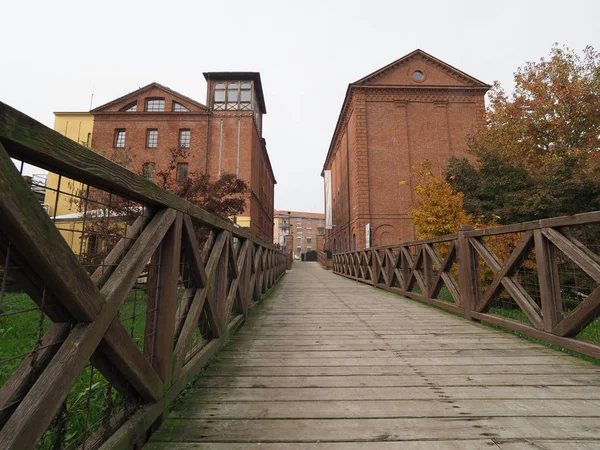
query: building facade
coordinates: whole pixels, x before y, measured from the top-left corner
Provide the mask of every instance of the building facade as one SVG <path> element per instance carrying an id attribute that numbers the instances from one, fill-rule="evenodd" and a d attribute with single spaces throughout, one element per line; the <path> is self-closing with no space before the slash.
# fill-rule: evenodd
<path id="1" fill-rule="evenodd" d="M 325 232 L 325 215 L 321 213 L 316 213 L 293 211 L 276 210 L 274 213 L 274 238 L 273 242 L 288 251 L 285 236 L 291 236 L 293 244 L 291 250 L 295 256 L 301 257 L 300 255 L 313 250 L 317 250 L 317 236 L 322 236 Z"/>
<path id="2" fill-rule="evenodd" d="M 233 173 L 248 184 L 244 210 L 235 215 L 237 224 L 248 229 L 252 235 L 268 242 L 273 241 L 273 208 L 275 179 L 262 133 L 262 117 L 266 110 L 260 76 L 258 72 L 209 72 L 204 74 L 207 84 L 207 106 L 157 83 L 153 83 L 94 109 L 89 113 L 55 113 L 55 130 L 102 153 L 132 170 L 153 179 L 157 171 L 165 170 L 171 161 L 173 150 L 187 156 L 177 158 L 174 174 L 177 182 L 183 182 L 194 173 L 210 175 L 213 181 L 225 173 Z M 61 208 L 58 214 L 72 213 Z M 88 131 L 90 122 L 93 129 Z"/>
<path id="3" fill-rule="evenodd" d="M 332 227 L 326 234 L 326 247 L 336 253 L 346 250 L 413 240 L 416 236 L 408 214 L 412 200 L 412 189 L 415 181 L 411 175 L 412 171 L 421 161 L 428 159 L 440 174 L 451 156 L 467 156 L 467 137 L 483 124 L 484 110 L 484 97 L 490 86 L 420 50 L 415 51 L 349 85 L 323 168 L 322 176 L 331 171 L 330 198 L 326 198 L 326 211 L 331 209 Z"/>

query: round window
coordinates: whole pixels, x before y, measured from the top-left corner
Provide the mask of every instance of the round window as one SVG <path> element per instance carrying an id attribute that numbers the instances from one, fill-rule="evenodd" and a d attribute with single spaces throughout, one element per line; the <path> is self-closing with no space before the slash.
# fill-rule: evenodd
<path id="1" fill-rule="evenodd" d="M 413 78 L 417 81 L 422 81 L 424 78 L 423 72 L 416 70 L 413 74 Z"/>

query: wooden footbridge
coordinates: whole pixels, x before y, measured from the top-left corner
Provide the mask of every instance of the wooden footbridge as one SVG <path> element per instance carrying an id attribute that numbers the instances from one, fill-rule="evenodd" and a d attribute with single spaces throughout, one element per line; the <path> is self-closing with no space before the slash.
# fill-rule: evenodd
<path id="1" fill-rule="evenodd" d="M 61 136 L 7 106 L 0 106 L 0 449 L 52 448 L 113 449 L 141 448 L 157 449 L 467 449 L 539 450 L 600 449 L 600 323 L 600 212 L 484 230 L 461 229 L 456 235 L 380 248 L 352 251 L 333 256 L 334 271 L 326 271 L 317 263 L 293 263 L 286 254 Z M 64 217 L 43 210 L 11 158 L 57 173 L 56 184 L 47 184 L 55 195 L 54 212 L 64 200 L 76 211 Z"/>

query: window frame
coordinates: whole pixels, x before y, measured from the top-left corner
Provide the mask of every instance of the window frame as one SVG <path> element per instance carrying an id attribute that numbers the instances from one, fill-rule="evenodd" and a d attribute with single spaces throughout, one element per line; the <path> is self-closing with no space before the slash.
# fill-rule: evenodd
<path id="1" fill-rule="evenodd" d="M 149 97 L 145 99 L 145 106 L 144 111 L 147 112 L 157 113 L 158 112 L 165 112 L 165 98 L 163 97 Z M 162 101 L 162 109 L 156 110 L 150 110 L 149 107 L 150 102 L 154 102 L 155 101 Z"/>
<path id="2" fill-rule="evenodd" d="M 116 128 L 115 130 L 113 144 L 113 148 L 125 148 L 126 144 L 126 129 L 124 128 Z M 121 133 L 122 133 L 123 138 L 121 144 L 119 146 Z"/>
<path id="3" fill-rule="evenodd" d="M 146 134 L 146 148 L 149 149 L 156 149 L 158 146 L 158 129 L 156 128 L 148 128 Z M 155 139 L 153 139 L 154 146 L 151 145 L 151 133 L 152 133 L 155 132 Z"/>
<path id="4" fill-rule="evenodd" d="M 226 81 L 215 83 L 213 91 L 213 110 L 252 110 L 253 98 L 253 82 L 250 80 L 230 80 Z M 242 92 L 249 93 L 249 100 L 242 100 Z M 222 93 L 222 100 L 217 100 L 217 93 Z M 235 99 L 229 100 L 234 97 L 230 94 L 235 94 Z"/>
<path id="5" fill-rule="evenodd" d="M 189 164 L 186 162 L 180 162 L 182 163 L 177 163 L 176 170 L 176 182 L 179 183 L 185 183 L 189 178 Z M 180 176 L 180 167 L 185 167 L 185 179 L 181 179 Z"/>
<path id="6" fill-rule="evenodd" d="M 183 128 L 185 129 L 179 129 L 179 140 L 178 144 L 179 148 L 188 149 L 190 148 L 191 144 L 191 130 L 187 128 Z M 187 146 L 183 146 L 182 134 L 187 131 Z"/>
<path id="7" fill-rule="evenodd" d="M 123 107 L 120 111 L 123 112 L 137 112 L 137 101 L 133 101 L 135 102 L 132 102 Z M 134 108 L 136 109 L 131 109 Z"/>
<path id="8" fill-rule="evenodd" d="M 153 182 L 154 182 L 155 172 L 156 174 L 156 167 L 155 162 L 151 161 L 147 161 L 149 162 L 144 162 L 142 165 L 142 176 L 147 179 Z M 150 169 L 152 170 L 147 170 Z"/>
<path id="9" fill-rule="evenodd" d="M 189 112 L 189 109 L 182 104 L 174 100 L 172 102 L 172 112 Z M 179 108 L 180 107 L 184 109 L 176 109 L 176 104 Z"/>

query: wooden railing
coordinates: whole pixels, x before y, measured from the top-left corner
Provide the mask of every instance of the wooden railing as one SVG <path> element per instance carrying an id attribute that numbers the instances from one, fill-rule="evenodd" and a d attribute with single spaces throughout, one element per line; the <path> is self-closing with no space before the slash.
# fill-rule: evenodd
<path id="1" fill-rule="evenodd" d="M 318 261 L 321 265 L 324 268 L 330 270 L 333 266 L 333 261 L 331 257 L 331 255 L 328 251 L 320 250 L 318 252 Z"/>
<path id="2" fill-rule="evenodd" d="M 5 378 L 0 390 L 0 449 L 54 448 L 129 448 L 142 444 L 186 384 L 196 376 L 231 333 L 243 324 L 250 308 L 281 278 L 289 263 L 289 258 L 271 245 L 260 242 L 232 224 L 214 216 L 49 129 L 0 102 L 0 308 L 0 372 Z M 59 227 L 59 219 L 44 211 L 11 157 L 59 174 L 55 207 L 67 197 L 76 207 L 78 221 Z M 81 191 L 75 191 L 66 179 L 84 183 Z M 14 335 L 27 325 L 31 327 L 19 342 Z M 21 345 L 28 335 L 32 346 Z M 4 288 L 10 284 L 16 293 L 10 293 Z"/>
<path id="3" fill-rule="evenodd" d="M 457 313 L 471 319 L 495 325 L 596 358 L 600 357 L 600 212 L 588 213 L 480 230 L 464 227 L 456 234 L 402 244 L 341 253 L 333 256 L 335 273 Z"/>

